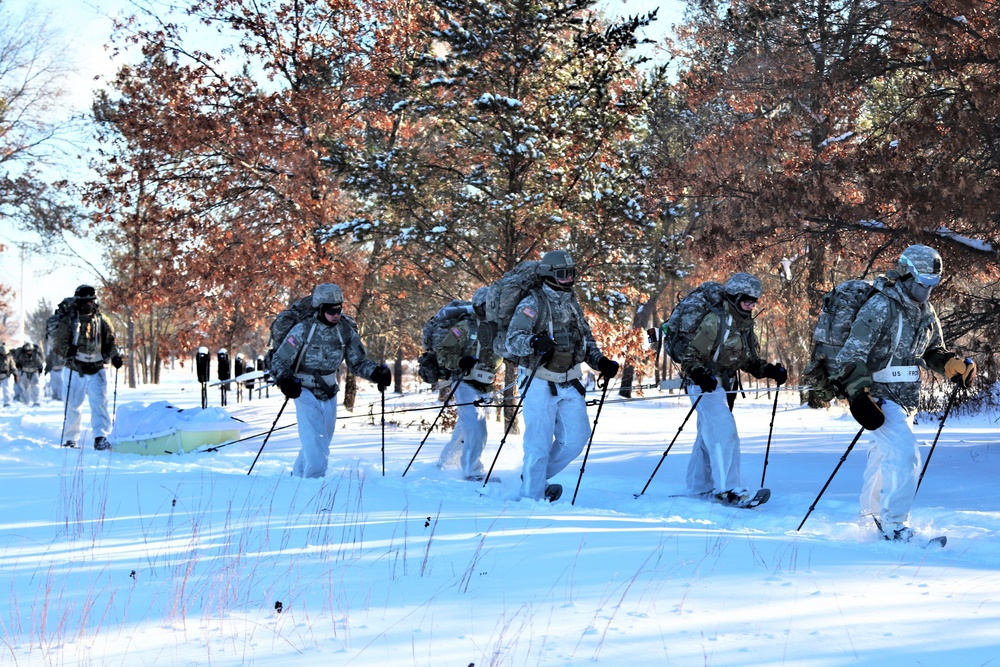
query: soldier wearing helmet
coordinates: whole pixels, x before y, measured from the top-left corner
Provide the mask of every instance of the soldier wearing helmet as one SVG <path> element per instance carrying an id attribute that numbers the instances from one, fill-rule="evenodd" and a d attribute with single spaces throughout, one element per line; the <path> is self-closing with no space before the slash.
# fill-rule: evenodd
<path id="1" fill-rule="evenodd" d="M 547 482 L 579 455 L 590 436 L 581 365 L 584 361 L 610 381 L 617 373 L 620 365 L 601 353 L 573 291 L 576 275 L 576 264 L 566 250 L 553 250 L 543 255 L 537 269 L 543 285 L 534 289 L 517 304 L 505 341 L 507 349 L 522 360 L 518 369 L 520 385 L 523 389 L 533 372 L 533 379 L 522 396 L 522 410 L 525 424 L 521 495 L 533 499 L 555 501 L 561 494 L 561 485 Z"/>
<path id="2" fill-rule="evenodd" d="M 293 326 L 275 352 L 270 371 L 282 393 L 289 399 L 294 399 L 301 447 L 291 473 L 297 477 L 316 478 L 325 476 L 328 468 L 330 446 L 335 428 L 337 415 L 338 369 L 345 360 L 350 373 L 377 384 L 379 391 L 384 391 L 392 382 L 391 372 L 385 364 L 380 365 L 366 358 L 366 352 L 353 321 L 342 313 L 344 297 L 340 287 L 332 282 L 315 286 L 312 295 L 312 305 L 316 310 L 314 316 Z"/>
<path id="3" fill-rule="evenodd" d="M 748 502 L 753 495 L 741 484 L 740 461 L 740 441 L 732 411 L 736 392 L 728 393 L 734 388 L 737 372 L 746 371 L 758 378 L 771 378 L 779 385 L 787 381 L 787 372 L 781 364 L 768 363 L 760 357 L 758 340 L 754 330 L 753 311 L 762 294 L 762 283 L 749 273 L 739 272 L 730 277 L 724 287 L 721 307 L 712 307 L 707 312 L 691 314 L 701 318 L 681 355 L 681 367 L 688 393 L 697 413 L 697 435 L 687 469 L 687 488 L 692 495 L 712 495 L 721 502 L 738 505 Z"/>
<path id="4" fill-rule="evenodd" d="M 0 393 L 2 393 L 3 407 L 9 407 L 12 399 L 12 384 L 16 375 L 16 363 L 14 360 L 12 352 L 8 350 L 5 344 L 0 341 Z"/>
<path id="5" fill-rule="evenodd" d="M 82 406 L 84 399 L 88 399 L 91 412 L 91 424 L 95 450 L 105 450 L 111 448 L 107 438 L 111 430 L 111 417 L 107 408 L 107 379 L 105 367 L 109 360 L 117 370 L 123 363 L 116 344 L 113 327 L 108 317 L 101 312 L 97 299 L 95 288 L 89 285 L 81 285 L 75 290 L 72 306 L 59 321 L 54 338 L 54 352 L 66 359 L 66 368 L 70 370 L 67 381 L 65 439 L 62 446 L 75 447 L 82 432 Z"/>
<path id="6" fill-rule="evenodd" d="M 495 377 L 502 359 L 493 352 L 493 341 L 497 327 L 487 321 L 485 307 L 489 291 L 489 287 L 480 287 L 473 295 L 471 313 L 452 324 L 435 350 L 439 367 L 453 370 L 451 380 L 460 382 L 453 393 L 456 404 L 457 420 L 450 440 L 443 449 L 438 460 L 438 466 L 444 468 L 459 463 L 466 481 L 482 481 L 485 473 L 481 457 L 487 438 L 487 421 L 486 408 L 482 406 L 492 395 Z"/>
<path id="7" fill-rule="evenodd" d="M 850 335 L 831 368 L 831 377 L 840 385 L 851 404 L 851 411 L 860 424 L 870 431 L 870 446 L 861 497 L 862 514 L 871 514 L 885 539 L 907 541 L 914 533 L 907 525 L 918 481 L 919 453 L 911 423 L 917 408 L 922 368 L 930 369 L 968 388 L 977 374 L 974 362 L 946 349 L 938 316 L 928 301 L 932 290 L 943 278 L 943 262 L 939 252 L 925 245 L 914 245 L 905 249 L 899 257 L 896 270 L 886 272 L 884 286 L 870 297 L 857 313 L 852 325 Z"/>

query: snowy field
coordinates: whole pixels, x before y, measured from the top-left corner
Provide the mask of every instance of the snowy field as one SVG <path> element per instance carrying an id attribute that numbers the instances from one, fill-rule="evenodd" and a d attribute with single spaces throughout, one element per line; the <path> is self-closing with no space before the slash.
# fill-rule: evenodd
<path id="1" fill-rule="evenodd" d="M 366 381 L 354 414 L 341 410 L 327 478 L 301 481 L 288 475 L 298 447 L 291 404 L 249 476 L 262 436 L 213 451 L 154 457 L 91 450 L 58 448 L 63 412 L 60 403 L 0 409 L 0 472 L 2 484 L 0 567 L 9 603 L 1 618 L 0 665 L 427 665 L 806 665 L 980 665 L 1000 663 L 1000 430 L 997 413 L 949 418 L 913 508 L 914 544 L 886 544 L 857 512 L 867 442 L 859 442 L 799 533 L 797 527 L 858 429 L 848 414 L 799 408 L 795 392 L 781 395 L 764 485 L 774 491 L 770 503 L 750 511 L 680 496 L 694 430 L 692 417 L 644 495 L 639 494 L 690 407 L 687 400 L 647 391 L 647 400 L 605 404 L 575 504 L 571 504 L 583 457 L 556 478 L 566 489 L 555 505 L 517 499 L 521 437 L 509 436 L 488 487 L 460 480 L 458 470 L 440 470 L 434 464 L 449 434 L 433 432 L 406 477 L 400 477 L 423 437 L 435 411 L 390 414 L 383 476 L 377 395 Z M 735 412 L 743 443 L 743 484 L 760 484 L 773 396 L 739 399 Z M 183 409 L 199 407 L 199 387 L 190 373 L 176 373 L 158 388 L 118 389 L 117 404 L 166 400 Z M 274 421 L 283 399 L 273 388 L 270 397 L 229 404 L 228 412 L 245 423 L 242 436 L 263 435 Z M 432 393 L 386 396 L 388 410 L 435 405 Z M 916 428 L 926 454 L 938 422 L 925 415 Z M 487 466 L 503 433 L 493 421 Z M 947 535 L 947 547 L 923 549 L 927 537 Z M 218 388 L 211 390 L 210 405 L 219 406 Z"/>

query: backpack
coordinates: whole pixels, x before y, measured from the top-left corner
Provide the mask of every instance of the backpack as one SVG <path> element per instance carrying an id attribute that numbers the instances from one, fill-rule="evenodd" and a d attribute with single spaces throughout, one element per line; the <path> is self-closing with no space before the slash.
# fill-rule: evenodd
<path id="1" fill-rule="evenodd" d="M 287 335 L 295 325 L 313 318 L 319 309 L 312 305 L 312 294 L 293 301 L 275 317 L 270 326 L 270 338 L 267 350 L 263 359 L 263 366 L 265 370 L 270 370 L 273 356 L 281 345 Z M 346 321 L 356 333 L 358 329 L 356 322 L 345 314 L 341 314 L 341 320 Z"/>
<path id="2" fill-rule="evenodd" d="M 685 350 L 697 331 L 706 314 L 714 310 L 721 315 L 725 289 L 722 284 L 715 282 L 706 282 L 690 292 L 675 306 L 666 322 L 662 326 L 664 348 L 674 362 L 680 364 Z M 720 326 L 720 335 L 725 332 Z"/>
<path id="3" fill-rule="evenodd" d="M 51 348 L 54 342 L 60 321 L 75 316 L 75 297 L 66 297 L 57 306 L 53 314 L 46 319 L 46 335 L 45 339 L 47 348 Z"/>
<path id="4" fill-rule="evenodd" d="M 528 260 L 520 263 L 489 287 L 489 293 L 486 303 L 486 320 L 497 325 L 493 343 L 495 353 L 507 361 L 518 362 L 520 358 L 507 350 L 506 343 L 507 332 L 517 306 L 532 290 L 538 288 L 542 282 L 537 272 L 539 262 L 535 260 Z"/>
<path id="5" fill-rule="evenodd" d="M 835 359 L 849 338 L 852 326 L 859 310 L 872 296 L 893 283 L 890 279 L 880 278 L 873 283 L 865 280 L 856 279 L 842 282 L 824 295 L 822 307 L 814 329 L 812 350 L 809 362 L 803 372 L 803 376 L 811 385 L 818 398 L 823 401 L 829 401 L 841 394 L 840 390 L 830 379 L 826 359 Z"/>
<path id="6" fill-rule="evenodd" d="M 433 384 L 443 379 L 449 379 L 454 369 L 441 368 L 437 359 L 436 350 L 454 324 L 471 316 L 472 305 L 471 301 L 453 300 L 447 305 L 438 310 L 424 325 L 422 331 L 422 344 L 425 352 L 418 357 L 418 375 L 423 381 Z"/>

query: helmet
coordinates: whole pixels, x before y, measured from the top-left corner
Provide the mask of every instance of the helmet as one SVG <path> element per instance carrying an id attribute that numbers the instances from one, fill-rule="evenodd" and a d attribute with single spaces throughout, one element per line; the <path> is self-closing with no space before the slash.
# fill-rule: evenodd
<path id="1" fill-rule="evenodd" d="M 943 270 L 943 263 L 940 254 L 930 247 L 923 245 L 914 245 L 905 249 L 899 259 L 897 269 L 904 288 L 917 303 L 927 303 L 932 288 L 940 283 Z"/>
<path id="2" fill-rule="evenodd" d="M 94 287 L 85 284 L 77 287 L 74 294 L 74 298 L 81 300 L 96 300 L 96 291 Z"/>
<path id="3" fill-rule="evenodd" d="M 22 347 L 22 350 L 29 353 L 34 351 L 34 347 L 30 341 L 25 341 Z"/>
<path id="4" fill-rule="evenodd" d="M 567 251 L 563 250 L 554 250 L 543 255 L 537 269 L 538 275 L 542 277 L 544 282 L 555 289 L 563 291 L 570 291 L 575 281 L 576 272 L 575 263 Z"/>
<path id="5" fill-rule="evenodd" d="M 925 245 L 912 245 L 904 250 L 899 259 L 897 270 L 901 278 L 913 277 L 915 281 L 924 287 L 928 288 L 936 286 L 940 282 L 943 271 L 943 262 L 939 252 Z"/>
<path id="6" fill-rule="evenodd" d="M 342 304 L 344 300 L 342 290 L 338 285 L 331 283 L 324 283 L 316 286 L 313 291 L 312 296 L 312 303 L 313 307 L 318 308 L 322 305 L 327 304 Z"/>
<path id="7" fill-rule="evenodd" d="M 762 293 L 762 284 L 758 279 L 747 273 L 741 272 L 733 275 L 727 282 L 725 286 L 725 293 L 735 300 L 742 298 L 758 301 Z"/>

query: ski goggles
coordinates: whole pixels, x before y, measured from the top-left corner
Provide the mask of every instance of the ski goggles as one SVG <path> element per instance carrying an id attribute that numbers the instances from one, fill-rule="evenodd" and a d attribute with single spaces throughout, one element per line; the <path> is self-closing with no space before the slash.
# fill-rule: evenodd
<path id="1" fill-rule="evenodd" d="M 321 312 L 325 315 L 338 315 L 342 313 L 343 309 L 342 304 L 324 304 L 321 308 Z"/>
<path id="2" fill-rule="evenodd" d="M 566 267 L 562 268 L 552 268 L 552 274 L 555 279 L 560 282 L 564 282 L 572 280 L 575 280 L 576 272 L 575 267 Z"/>
<path id="3" fill-rule="evenodd" d="M 905 265 L 910 273 L 918 284 L 926 288 L 931 288 L 937 286 L 941 280 L 941 274 L 924 274 L 920 273 L 908 257 L 901 257 L 901 263 Z"/>

